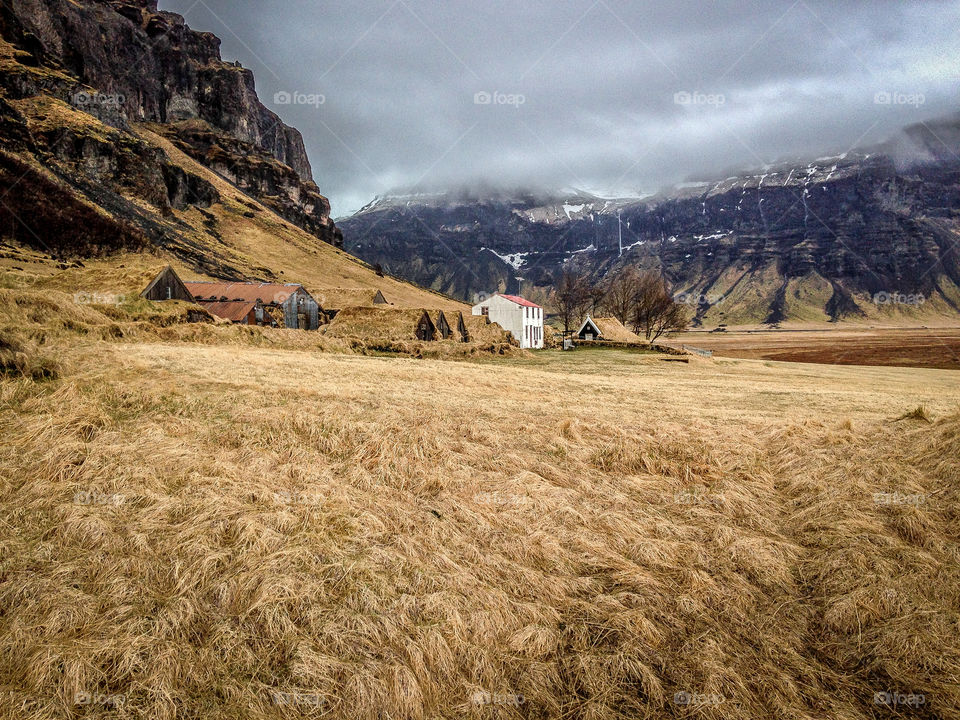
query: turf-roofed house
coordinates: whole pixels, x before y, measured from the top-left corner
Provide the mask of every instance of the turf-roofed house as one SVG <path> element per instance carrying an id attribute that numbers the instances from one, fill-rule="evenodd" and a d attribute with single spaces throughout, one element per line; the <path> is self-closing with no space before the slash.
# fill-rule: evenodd
<path id="1" fill-rule="evenodd" d="M 246 325 L 260 325 L 292 329 L 317 330 L 325 316 L 319 304 L 302 285 L 294 284 L 243 282 L 183 282 L 171 266 L 161 271 L 142 293 L 143 297 L 150 300 L 181 300 L 198 304 L 214 315 L 234 323 Z"/>
<path id="2" fill-rule="evenodd" d="M 387 307 L 393 304 L 387 300 L 382 291 L 376 288 L 331 288 L 318 293 L 320 302 L 329 317 L 335 317 L 338 312 L 349 307 Z"/>
<path id="3" fill-rule="evenodd" d="M 374 338 L 387 341 L 418 341 L 431 342 L 440 338 L 436 325 L 429 312 L 423 309 L 368 307 L 347 307 L 338 313 L 325 332 L 331 337 Z"/>
<path id="4" fill-rule="evenodd" d="M 575 336 L 582 342 L 598 342 L 633 345 L 643 343 L 642 338 L 629 330 L 616 318 L 610 317 L 600 317 L 594 318 L 588 314 Z"/>

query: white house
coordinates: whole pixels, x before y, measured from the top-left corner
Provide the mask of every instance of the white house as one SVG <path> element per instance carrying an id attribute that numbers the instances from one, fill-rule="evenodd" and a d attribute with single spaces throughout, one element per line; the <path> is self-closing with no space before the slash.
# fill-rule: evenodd
<path id="1" fill-rule="evenodd" d="M 523 349 L 540 349 L 544 347 L 543 323 L 543 308 L 519 296 L 496 294 L 471 308 L 474 316 L 487 316 L 491 322 L 495 322 L 513 335 Z"/>

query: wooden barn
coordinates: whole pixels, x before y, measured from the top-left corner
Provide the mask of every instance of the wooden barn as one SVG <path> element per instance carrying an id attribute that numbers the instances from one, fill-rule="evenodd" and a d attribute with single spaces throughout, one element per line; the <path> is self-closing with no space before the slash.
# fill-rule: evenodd
<path id="1" fill-rule="evenodd" d="M 316 330 L 320 324 L 320 305 L 300 284 L 210 282 L 187 282 L 186 286 L 198 303 L 214 314 L 244 324 L 267 325 L 291 329 Z M 249 323 L 250 313 L 255 321 Z"/>
<path id="2" fill-rule="evenodd" d="M 429 312 L 423 309 L 414 309 L 371 307 L 346 307 L 338 313 L 325 331 L 329 335 L 335 337 L 350 337 L 394 341 L 435 341 L 438 337 L 437 327 Z"/>
<path id="3" fill-rule="evenodd" d="M 143 291 L 142 296 L 151 300 L 168 300 L 175 299 L 196 303 L 214 315 L 238 324 L 251 325 L 262 325 L 285 328 L 314 330 L 319 327 L 322 310 L 320 306 L 301 284 L 229 282 L 183 282 L 169 265 Z"/>
<path id="4" fill-rule="evenodd" d="M 141 294 L 144 298 L 152 301 L 179 300 L 194 303 L 194 299 L 186 286 L 169 264 L 163 269 Z"/>

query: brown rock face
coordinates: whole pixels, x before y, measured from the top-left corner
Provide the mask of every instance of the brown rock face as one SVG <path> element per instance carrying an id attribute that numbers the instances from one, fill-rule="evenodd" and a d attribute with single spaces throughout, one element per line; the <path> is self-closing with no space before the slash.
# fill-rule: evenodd
<path id="1" fill-rule="evenodd" d="M 238 139 L 259 148 L 295 170 L 304 181 L 313 180 L 301 133 L 285 124 L 259 101 L 251 71 L 220 60 L 220 40 L 212 34 L 192 31 L 178 14 L 157 11 L 157 3 L 150 0 L 86 0 L 76 3 L 65 0 L 20 0 L 4 10 L 5 37 L 17 44 L 17 35 L 30 40 L 40 61 L 55 62 L 83 83 L 107 95 L 122 95 L 119 116 L 128 120 L 165 123 L 198 118 Z"/>
<path id="2" fill-rule="evenodd" d="M 221 60 L 219 39 L 211 34 L 191 30 L 179 15 L 158 10 L 156 0 L 21 0 L 0 4 L 0 34 L 14 55 L 0 65 L 0 96 L 12 102 L 42 97 L 60 100 L 122 132 L 125 145 L 121 148 L 116 139 L 63 143 L 57 135 L 53 154 L 94 183 L 110 185 L 113 180 L 128 185 L 135 163 L 127 162 L 126 175 L 120 178 L 117 162 L 145 150 L 129 138 L 130 123 L 151 123 L 189 154 L 289 220 L 326 242 L 342 246 L 342 237 L 329 217 L 330 205 L 314 183 L 302 136 L 259 101 L 251 71 Z M 143 173 L 157 181 L 155 187 L 149 189 L 149 178 L 135 180 L 139 197 L 177 208 L 195 197 L 199 206 L 208 206 L 216 193 L 197 179 L 186 178 L 148 151 Z M 20 120 L 0 128 L 4 138 L 22 131 Z M 158 200 L 151 195 L 170 195 Z"/>

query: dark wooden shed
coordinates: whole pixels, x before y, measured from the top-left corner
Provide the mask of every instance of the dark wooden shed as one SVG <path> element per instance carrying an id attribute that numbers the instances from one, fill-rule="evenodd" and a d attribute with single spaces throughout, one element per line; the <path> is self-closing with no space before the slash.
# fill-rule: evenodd
<path id="1" fill-rule="evenodd" d="M 140 295 L 145 298 L 152 301 L 175 300 L 181 300 L 194 303 L 194 298 L 186 286 L 171 266 L 167 265 Z"/>
<path id="2" fill-rule="evenodd" d="M 451 333 L 458 342 L 469 342 L 470 337 L 462 311 L 447 311 L 445 314 L 451 329 Z"/>
<path id="3" fill-rule="evenodd" d="M 426 341 L 432 341 L 435 339 L 436 331 L 436 327 L 430 317 L 428 312 L 424 309 L 416 328 L 416 336 L 419 340 Z"/>
<path id="4" fill-rule="evenodd" d="M 449 339 L 453 333 L 453 331 L 443 310 L 437 310 L 437 317 L 436 328 L 442 339 Z"/>

